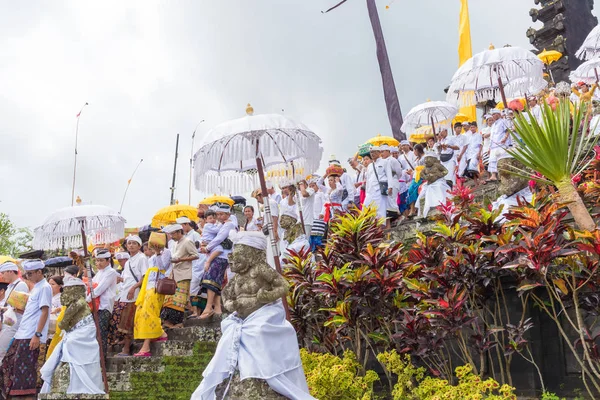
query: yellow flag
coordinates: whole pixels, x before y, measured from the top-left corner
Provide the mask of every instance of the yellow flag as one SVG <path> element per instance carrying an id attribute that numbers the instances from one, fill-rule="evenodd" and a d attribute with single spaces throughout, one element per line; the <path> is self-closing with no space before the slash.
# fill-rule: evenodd
<path id="1" fill-rule="evenodd" d="M 459 61 L 459 67 L 463 65 L 466 61 L 472 57 L 472 49 L 471 34 L 469 13 L 468 6 L 468 0 L 460 0 L 461 4 L 459 27 L 459 43 L 458 47 Z M 459 112 L 467 116 L 469 121 L 476 121 L 476 106 L 470 106 L 459 109 Z"/>

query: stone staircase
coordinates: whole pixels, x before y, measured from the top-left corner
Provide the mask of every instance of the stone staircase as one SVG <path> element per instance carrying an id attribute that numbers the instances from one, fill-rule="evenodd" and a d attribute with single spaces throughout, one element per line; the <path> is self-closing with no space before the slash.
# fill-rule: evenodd
<path id="1" fill-rule="evenodd" d="M 202 372 L 211 359 L 221 334 L 219 322 L 206 323 L 196 320 L 189 320 L 184 323 L 184 328 L 174 329 L 167 332 L 169 340 L 165 342 L 152 343 L 151 348 L 152 357 L 115 357 L 121 349 L 118 345 L 113 352 L 109 352 L 106 362 L 107 376 L 109 384 L 110 395 L 97 396 L 69 395 L 63 394 L 69 382 L 69 372 L 67 367 L 61 367 L 55 376 L 55 381 L 53 386 L 63 392 L 44 395 L 40 395 L 38 399 L 106 399 L 129 400 L 162 399 L 167 400 L 183 399 L 188 400 L 200 382 Z M 134 352 L 140 351 L 142 342 L 135 342 L 133 346 Z"/>

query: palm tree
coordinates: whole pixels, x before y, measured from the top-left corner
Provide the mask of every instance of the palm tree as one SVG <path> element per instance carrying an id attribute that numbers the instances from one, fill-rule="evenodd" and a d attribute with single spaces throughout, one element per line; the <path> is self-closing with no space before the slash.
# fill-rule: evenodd
<path id="1" fill-rule="evenodd" d="M 587 156 L 599 138 L 588 133 L 589 115 L 588 104 L 583 102 L 573 108 L 573 113 L 571 117 L 571 102 L 567 99 L 561 99 L 555 111 L 545 102 L 541 105 L 542 111 L 542 119 L 539 123 L 531 113 L 527 110 L 528 119 L 524 113 L 517 116 L 515 120 L 516 134 L 513 133 L 514 141 L 518 143 L 520 138 L 521 144 L 508 151 L 513 157 L 521 162 L 525 167 L 538 172 L 543 176 L 535 179 L 541 182 L 555 186 L 558 190 L 560 201 L 566 203 L 578 227 L 584 230 L 591 231 L 595 230 L 597 226 L 577 191 L 572 178 L 579 175 L 588 165 L 590 161 Z M 523 176 L 531 176 L 524 170 L 514 169 L 513 173 Z"/>

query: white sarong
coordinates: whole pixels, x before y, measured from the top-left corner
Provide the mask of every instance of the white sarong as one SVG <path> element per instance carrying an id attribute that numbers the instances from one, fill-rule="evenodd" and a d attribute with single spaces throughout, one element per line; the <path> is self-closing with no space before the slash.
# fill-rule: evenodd
<path id="1" fill-rule="evenodd" d="M 416 205 L 419 217 L 427 217 L 428 214 L 431 208 L 435 208 L 441 204 L 444 204 L 449 196 L 448 191 L 451 189 L 444 179 L 439 179 L 431 184 L 423 184 L 421 192 L 417 200 Z M 423 208 L 421 208 L 421 199 L 425 199 Z"/>
<path id="2" fill-rule="evenodd" d="M 66 394 L 105 394 L 100 362 L 99 347 L 96 337 L 96 328 L 92 316 L 89 315 L 76 324 L 70 331 L 63 331 L 63 337 L 51 355 L 42 367 L 40 373 L 44 382 L 41 393 L 50 393 L 54 371 L 61 362 L 69 363 L 70 372 L 70 381 Z"/>
<path id="3" fill-rule="evenodd" d="M 293 400 L 315 400 L 309 392 L 302 366 L 296 333 L 293 327 L 286 319 L 282 303 L 278 301 L 262 307 L 243 320 L 238 317 L 236 312 L 221 322 L 222 335 L 213 358 L 203 373 L 203 379 L 199 386 L 193 394 L 190 400 L 211 400 L 216 399 L 215 391 L 217 386 L 232 376 L 237 368 L 241 380 L 251 378 L 264 379 L 273 390 Z"/>

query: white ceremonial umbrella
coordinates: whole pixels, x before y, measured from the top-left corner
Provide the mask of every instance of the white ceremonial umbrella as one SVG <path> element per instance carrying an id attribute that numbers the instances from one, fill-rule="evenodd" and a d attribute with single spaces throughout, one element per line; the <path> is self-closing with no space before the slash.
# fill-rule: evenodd
<path id="1" fill-rule="evenodd" d="M 587 61 L 580 65 L 576 70 L 571 72 L 569 76 L 571 82 L 576 83 L 583 81 L 588 84 L 598 83 L 600 79 L 599 80 L 600 64 L 600 58 L 595 58 Z"/>
<path id="2" fill-rule="evenodd" d="M 600 24 L 592 29 L 584 41 L 581 47 L 576 53 L 576 57 L 582 60 L 589 60 L 594 58 L 600 55 Z"/>
<path id="3" fill-rule="evenodd" d="M 411 132 L 424 125 L 431 125 L 435 137 L 435 125 L 450 122 L 454 119 L 458 112 L 458 108 L 450 103 L 443 101 L 429 101 L 413 107 L 405 117 L 404 122 L 401 128 L 403 132 Z"/>
<path id="4" fill-rule="evenodd" d="M 57 249 L 62 247 L 71 248 L 82 246 L 87 269 L 88 285 L 91 294 L 93 297 L 92 270 L 88 261 L 89 257 L 87 246 L 88 236 L 94 243 L 111 243 L 124 237 L 124 227 L 126 220 L 119 214 L 110 208 L 102 205 L 77 205 L 60 209 L 48 217 L 41 226 L 37 227 L 34 231 L 33 248 L 42 250 Z M 100 351 L 100 356 L 105 392 L 109 392 L 106 370 L 98 319 L 96 303 L 92 301 L 92 312 L 97 332 L 97 339 Z"/>
<path id="5" fill-rule="evenodd" d="M 210 143 L 203 145 L 194 155 L 194 171 L 196 188 L 207 193 L 215 192 L 216 189 L 240 193 L 254 189 L 252 176 L 256 171 L 258 175 L 264 199 L 264 212 L 271 240 L 277 270 L 281 272 L 277 244 L 274 239 L 272 222 L 265 179 L 265 169 L 269 167 L 280 168 L 282 164 L 293 163 L 297 167 L 301 165 L 306 175 L 318 170 L 322 155 L 321 139 L 306 126 L 281 115 L 275 114 L 265 114 L 253 115 L 253 108 L 248 104 L 245 117 L 220 124 L 207 133 L 207 139 Z"/>
<path id="6" fill-rule="evenodd" d="M 125 219 L 115 211 L 108 207 L 100 205 L 74 205 L 76 206 L 62 208 L 53 213 L 38 227 L 34 229 L 33 248 L 40 250 L 53 250 L 61 248 L 74 248 L 83 247 L 86 252 L 88 247 L 84 243 L 89 238 L 92 243 L 112 243 L 124 237 Z"/>
<path id="7" fill-rule="evenodd" d="M 540 87 L 543 83 L 544 64 L 536 55 L 529 51 L 518 47 L 506 47 L 497 49 L 492 48 L 477 54 L 467 61 L 457 70 L 452 79 L 447 96 L 448 102 L 462 106 L 469 106 L 485 101 L 492 100 L 497 102 L 502 101 L 507 105 L 507 97 L 517 97 L 521 94 L 527 92 L 533 88 Z"/>

